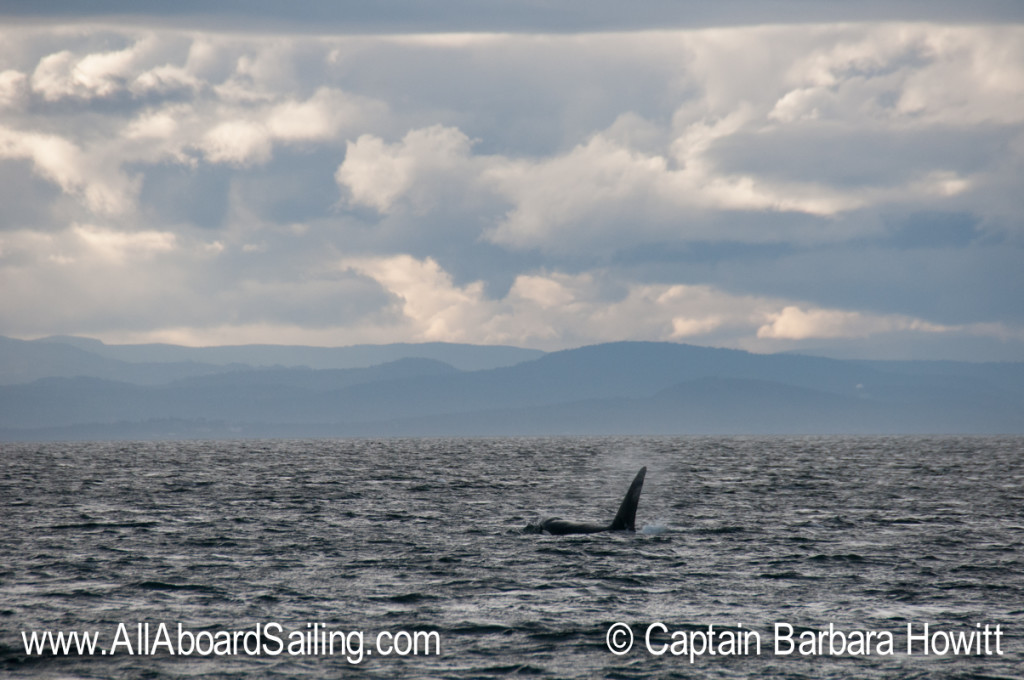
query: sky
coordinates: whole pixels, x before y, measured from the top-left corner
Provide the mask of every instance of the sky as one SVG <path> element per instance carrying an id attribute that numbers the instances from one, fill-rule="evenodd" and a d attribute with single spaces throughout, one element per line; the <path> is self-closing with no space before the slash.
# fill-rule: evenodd
<path id="1" fill-rule="evenodd" d="M 618 340 L 672 341 L 766 352 L 796 351 L 857 358 L 1024 360 L 1024 3 L 1006 2 L 638 2 L 312 2 L 134 3 L 113 1 L 34 3 L 11 0 L 0 5 L 0 335 L 28 339 L 58 334 L 84 335 L 111 343 L 167 342 L 191 345 L 266 343 L 323 345 L 438 341 L 513 345 L 550 350 Z"/>

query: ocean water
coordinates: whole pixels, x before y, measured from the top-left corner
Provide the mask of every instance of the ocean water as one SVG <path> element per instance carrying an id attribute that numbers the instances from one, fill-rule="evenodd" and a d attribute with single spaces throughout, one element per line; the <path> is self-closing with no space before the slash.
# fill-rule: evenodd
<path id="1" fill-rule="evenodd" d="M 341 677 L 1020 678 L 1024 673 L 1024 438 L 636 437 L 615 438 L 456 439 L 0 444 L 0 675 L 17 678 L 337 678 Z M 643 464 L 649 468 L 633 535 L 538 536 L 522 532 L 526 524 L 547 515 L 590 521 L 610 521 L 632 477 Z M 92 654 L 27 651 L 24 640 L 47 633 L 94 632 L 99 642 Z M 935 653 L 959 634 L 974 635 L 970 653 Z M 608 650 L 609 628 L 615 623 L 612 644 L 633 643 L 621 656 Z M 930 638 L 907 649 L 907 633 L 922 635 L 926 624 Z M 866 636 L 875 633 L 867 649 L 840 645 Z"/>

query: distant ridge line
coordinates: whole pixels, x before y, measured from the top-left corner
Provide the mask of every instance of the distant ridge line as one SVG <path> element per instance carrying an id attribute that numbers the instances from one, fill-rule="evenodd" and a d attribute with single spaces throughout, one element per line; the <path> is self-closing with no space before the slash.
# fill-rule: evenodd
<path id="1" fill-rule="evenodd" d="M 619 342 L 553 352 L 513 364 L 477 370 L 459 370 L 450 362 L 413 356 L 365 368 L 323 369 L 182 363 L 130 363 L 104 357 L 58 343 L 51 344 L 67 360 L 87 358 L 95 370 L 117 373 L 76 377 L 53 375 L 20 384 L 0 385 L 0 438 L 143 437 L 459 436 L 585 434 L 981 434 L 1024 433 L 1024 363 L 910 362 L 863 362 L 788 354 L 762 354 L 673 343 Z M 0 339 L 0 370 L 14 371 L 21 358 L 48 348 L 47 343 Z M 475 346 L 442 345 L 445 352 L 459 352 Z"/>

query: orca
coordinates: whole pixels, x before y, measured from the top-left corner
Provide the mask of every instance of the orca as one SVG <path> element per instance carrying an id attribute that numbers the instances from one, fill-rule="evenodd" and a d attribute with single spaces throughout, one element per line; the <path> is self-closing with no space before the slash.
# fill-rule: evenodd
<path id="1" fill-rule="evenodd" d="M 524 530 L 529 533 L 548 533 L 554 535 L 581 534 L 587 534 L 616 531 L 635 532 L 635 519 L 638 503 L 647 469 L 645 465 L 637 474 L 633 480 L 612 522 L 606 525 L 565 520 L 556 517 L 546 519 L 537 524 L 530 524 Z"/>

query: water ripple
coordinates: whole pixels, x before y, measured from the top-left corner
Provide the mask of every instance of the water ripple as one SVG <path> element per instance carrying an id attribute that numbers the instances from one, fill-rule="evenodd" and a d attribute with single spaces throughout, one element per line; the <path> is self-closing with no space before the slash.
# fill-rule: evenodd
<path id="1" fill-rule="evenodd" d="M 11 677 L 205 677 L 338 678 L 352 669 L 349 659 L 333 656 L 25 656 L 21 630 L 98 630 L 111 639 L 118 623 L 183 624 L 193 631 L 241 630 L 270 621 L 295 631 L 317 622 L 336 630 L 426 630 L 442 635 L 441 657 L 362 659 L 364 677 L 535 677 L 981 678 L 1018 677 L 1024 658 L 1018 639 L 1024 623 L 1024 438 L 828 437 L 651 438 L 553 438 L 220 442 L 0 444 L 0 493 L 5 511 L 0 537 L 0 671 Z M 654 620 L 686 632 L 740 624 L 760 632 L 769 647 L 773 623 L 786 620 L 798 631 L 826 628 L 900 630 L 910 623 L 970 630 L 978 623 L 1000 623 L 1016 642 L 1004 657 L 777 657 L 771 654 L 682 660 L 634 652 L 618 658 L 605 649 L 605 630 L 617 620 L 629 623 L 639 635 Z M 543 515 L 605 522 L 613 513 L 629 480 L 643 464 L 649 467 L 635 535 L 540 536 L 521 531 Z"/>

